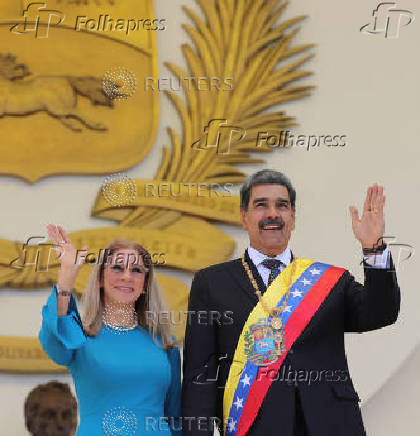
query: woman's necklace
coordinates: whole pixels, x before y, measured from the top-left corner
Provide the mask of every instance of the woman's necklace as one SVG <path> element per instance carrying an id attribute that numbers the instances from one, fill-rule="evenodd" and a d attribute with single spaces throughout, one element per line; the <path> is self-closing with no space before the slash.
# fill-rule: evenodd
<path id="1" fill-rule="evenodd" d="M 132 306 L 124 306 L 116 305 L 112 303 L 107 303 L 104 307 L 102 318 L 103 324 L 110 329 L 119 333 L 131 331 L 138 327 L 138 318 L 137 313 Z M 120 320 L 118 324 L 109 321 L 110 318 L 116 318 Z"/>

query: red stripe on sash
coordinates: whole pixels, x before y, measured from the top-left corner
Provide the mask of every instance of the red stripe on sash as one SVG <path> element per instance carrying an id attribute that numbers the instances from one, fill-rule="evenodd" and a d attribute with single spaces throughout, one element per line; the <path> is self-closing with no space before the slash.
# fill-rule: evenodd
<path id="1" fill-rule="evenodd" d="M 332 266 L 327 269 L 323 275 L 306 295 L 296 308 L 284 327 L 286 352 L 276 362 L 269 366 L 260 368 L 256 378 L 253 383 L 247 398 L 242 415 L 235 436 L 244 436 L 250 428 L 256 417 L 263 401 L 271 384 L 275 378 L 287 354 L 296 340 L 301 334 L 332 289 L 345 271 L 345 269 Z"/>

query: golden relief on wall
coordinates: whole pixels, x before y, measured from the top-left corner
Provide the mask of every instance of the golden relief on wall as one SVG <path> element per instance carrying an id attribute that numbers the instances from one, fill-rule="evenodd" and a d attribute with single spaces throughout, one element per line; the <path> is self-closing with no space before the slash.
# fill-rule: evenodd
<path id="1" fill-rule="evenodd" d="M 47 175 L 56 174 L 100 174 L 118 171 L 131 167 L 141 161 L 151 149 L 157 131 L 158 115 L 158 99 L 156 93 L 146 93 L 143 86 L 136 86 L 135 92 L 127 99 L 111 99 L 103 90 L 104 77 L 111 71 L 122 68 L 137 77 L 155 76 L 157 71 L 156 33 L 152 26 L 140 27 L 146 17 L 152 24 L 154 19 L 153 0 L 133 1 L 75 1 L 55 0 L 41 1 L 17 0 L 15 4 L 22 5 L 20 11 L 10 5 L 0 6 L 0 129 L 5 140 L 0 145 L 0 173 L 21 177 L 32 183 Z M 116 80 L 115 87 L 125 85 Z"/>
<path id="2" fill-rule="evenodd" d="M 109 221 L 106 227 L 78 231 L 69 235 L 78 250 L 85 245 L 96 251 L 118 236 L 138 240 L 152 253 L 165 253 L 165 267 L 193 272 L 208 265 L 229 260 L 235 248 L 234 240 L 216 226 L 215 222 L 239 226 L 239 196 L 233 194 L 232 185 L 241 183 L 247 175 L 236 167 L 241 164 L 264 162 L 249 155 L 253 152 L 270 153 L 273 149 L 256 146 L 259 131 L 278 132 L 296 125 L 294 118 L 286 114 L 284 108 L 288 102 L 309 96 L 313 87 L 294 83 L 312 74 L 300 68 L 314 55 L 306 53 L 313 45 L 294 45 L 294 39 L 304 16 L 283 20 L 286 5 L 277 0 L 266 2 L 251 0 L 197 0 L 200 11 L 182 7 L 191 22 L 183 26 L 193 43 L 181 46 L 186 62 L 187 70 L 168 62 L 167 67 L 181 86 L 181 93 L 171 89 L 164 91 L 180 116 L 182 133 L 168 127 L 171 147 L 164 146 L 158 170 L 153 180 L 131 180 L 128 188 L 117 179 L 100 188 L 93 203 L 91 216 Z M 0 50 L 6 63 L 19 65 L 18 71 L 32 70 L 34 84 L 40 76 L 49 77 L 58 75 L 61 84 L 74 94 L 81 119 L 73 118 L 71 127 L 49 111 L 31 114 L 0 118 L 0 127 L 15 133 L 27 123 L 42 126 L 26 138 L 26 152 L 21 151 L 20 159 L 9 149 L 8 162 L 0 172 L 18 175 L 32 182 L 46 174 L 69 173 L 75 174 L 119 171 L 140 161 L 149 150 L 157 127 L 157 89 L 153 92 L 142 85 L 146 77 L 159 84 L 156 63 L 155 32 L 128 32 L 128 40 L 123 35 L 127 21 L 120 21 L 121 32 L 103 35 L 102 30 L 110 18 L 130 18 L 130 8 L 119 0 L 55 0 L 47 3 L 53 24 L 46 39 L 33 38 L 33 34 L 10 34 L 0 44 Z M 59 263 L 54 261 L 48 243 L 30 244 L 14 241 L 0 240 L 0 287 L 33 289 L 49 287 L 56 280 Z M 46 357 L 36 338 L 0 337 L 0 370 L 30 372 L 63 371 Z M 136 74 L 137 92 L 128 99 L 104 99 L 97 85 L 107 68 L 123 66 Z M 172 311 L 183 313 L 187 308 L 188 289 L 183 281 L 158 273 L 157 278 Z M 136 5 L 134 16 L 142 18 L 141 5 L 147 5 L 144 16 L 153 16 L 153 2 L 124 1 L 126 5 Z M 75 285 L 76 293 L 80 295 L 85 287 L 92 265 L 84 265 Z M 230 86 L 212 86 L 202 89 L 191 85 L 191 79 L 204 77 Z M 182 341 L 186 317 L 175 326 L 177 339 Z M 43 151 L 59 157 L 65 169 L 51 163 L 54 158 L 41 157 Z M 107 65 L 107 51 L 116 47 L 114 65 Z M 69 49 L 61 63 L 53 60 L 63 51 L 59 41 Z M 41 155 L 32 155 L 29 169 L 27 154 L 39 147 Z M 65 22 L 77 22 L 80 30 L 66 28 Z M 163 26 L 162 19 L 158 17 L 147 25 Z M 62 147 L 56 147 L 52 138 L 60 138 Z M 81 53 L 73 52 L 83 40 Z M 24 83 L 30 76 L 13 80 Z M 75 87 L 86 87 L 83 95 Z M 124 198 L 123 202 L 113 202 L 112 198 Z M 15 30 L 21 32 L 25 29 L 19 26 Z M 168 19 L 166 25 L 176 25 Z M 48 136 L 50 143 L 42 142 Z"/>

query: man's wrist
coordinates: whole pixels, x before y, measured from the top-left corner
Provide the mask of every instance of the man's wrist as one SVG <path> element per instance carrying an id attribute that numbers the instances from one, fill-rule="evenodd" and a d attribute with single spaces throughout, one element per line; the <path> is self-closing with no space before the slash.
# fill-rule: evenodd
<path id="1" fill-rule="evenodd" d="M 377 254 L 382 254 L 387 247 L 387 245 L 386 244 L 382 242 L 380 245 L 374 245 L 370 247 L 366 246 L 362 246 L 363 253 L 364 255 Z"/>

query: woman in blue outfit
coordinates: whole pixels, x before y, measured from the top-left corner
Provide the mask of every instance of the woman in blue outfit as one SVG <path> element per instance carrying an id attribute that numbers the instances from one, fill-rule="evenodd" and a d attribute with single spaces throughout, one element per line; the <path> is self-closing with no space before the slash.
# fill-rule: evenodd
<path id="1" fill-rule="evenodd" d="M 81 320 L 71 289 L 82 263 L 76 257 L 82 260 L 81 251 L 77 252 L 62 227 L 49 224 L 47 228 L 50 240 L 55 244 L 61 265 L 57 283 L 42 311 L 43 321 L 39 339 L 45 351 L 57 364 L 65 365 L 72 374 L 79 404 L 80 422 L 76 436 L 168 436 L 181 435 L 180 422 L 180 355 L 171 335 L 168 324 L 160 324 L 158 314 L 164 307 L 153 273 L 153 266 L 149 253 L 137 243 L 127 240 L 115 240 L 108 245 L 92 273 L 90 284 L 84 295 L 84 316 Z"/>

